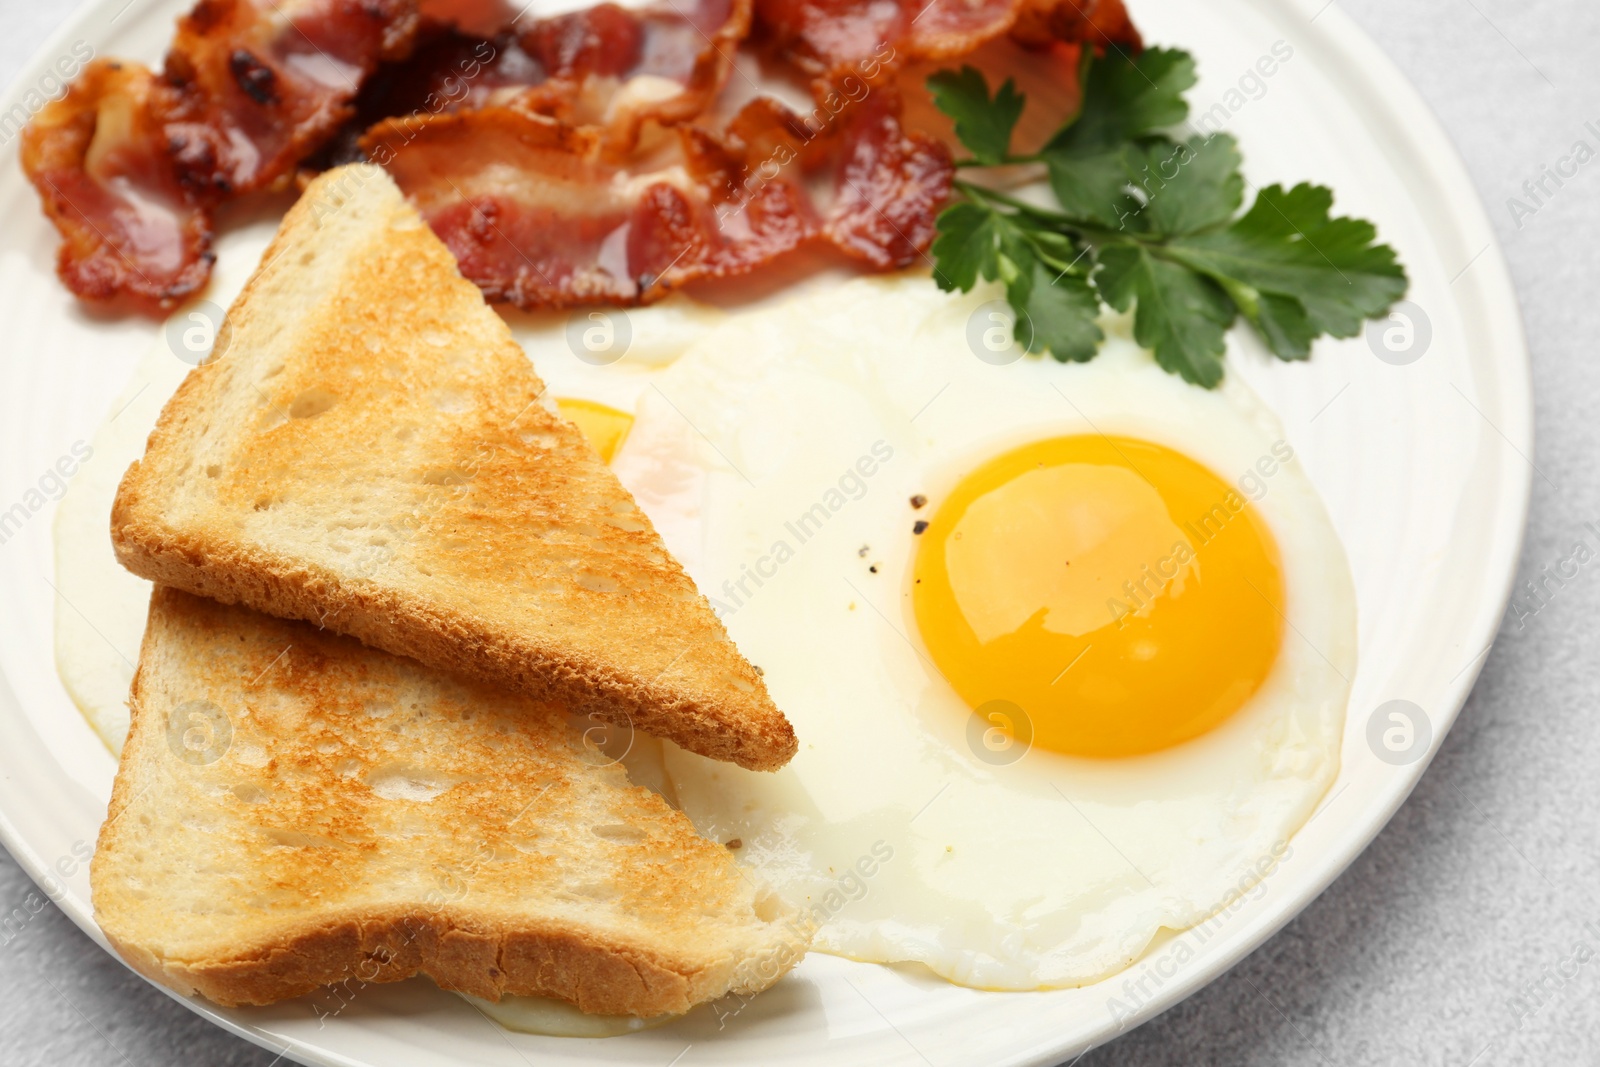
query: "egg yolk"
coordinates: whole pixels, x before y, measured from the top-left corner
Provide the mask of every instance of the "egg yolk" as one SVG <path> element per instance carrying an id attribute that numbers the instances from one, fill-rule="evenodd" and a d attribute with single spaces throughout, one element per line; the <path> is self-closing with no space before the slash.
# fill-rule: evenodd
<path id="1" fill-rule="evenodd" d="M 1282 642 L 1284 586 L 1275 541 L 1254 508 L 1214 473 L 1168 447 L 1130 438 L 1083 435 L 1038 441 L 1001 455 L 966 476 L 937 510 L 917 547 L 912 595 L 916 623 L 934 664 L 974 710 L 998 700 L 1016 705 L 1031 728 L 1032 743 L 1071 756 L 1122 757 L 1158 751 L 1203 734 L 1234 714 L 1259 688 L 1273 667 Z M 1006 733 L 1021 732 L 1006 715 L 993 719 Z"/>
<path id="2" fill-rule="evenodd" d="M 591 400 L 572 398 L 557 398 L 556 405 L 561 414 L 577 426 L 604 461 L 610 463 L 632 426 L 634 419 L 632 415 Z"/>

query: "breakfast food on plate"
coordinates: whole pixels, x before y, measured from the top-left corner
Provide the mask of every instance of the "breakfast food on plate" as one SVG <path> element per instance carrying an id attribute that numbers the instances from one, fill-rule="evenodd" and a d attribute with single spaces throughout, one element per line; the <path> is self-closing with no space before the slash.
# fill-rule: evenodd
<path id="1" fill-rule="evenodd" d="M 1230 133 L 1183 131 L 1194 58 L 1144 44 L 1119 0 L 709 0 L 538 16 L 492 3 L 205 0 L 185 19 L 160 75 L 136 64 L 96 63 L 28 127 L 23 163 L 65 239 L 59 273 L 79 295 L 165 308 L 206 282 L 216 207 L 247 191 L 304 187 L 202 361 L 176 388 L 110 505 L 115 559 L 155 584 L 124 746 L 116 678 L 57 627 L 63 678 L 122 762 L 93 873 L 96 914 L 112 941 L 144 974 L 225 1003 L 265 1002 L 307 991 L 373 959 L 381 981 L 421 972 L 471 995 L 553 995 L 587 1012 L 652 1016 L 771 984 L 808 946 L 861 961 L 920 964 L 950 981 L 988 990 L 1062 989 L 1115 975 L 1168 932 L 1201 924 L 1275 872 L 1336 774 L 1356 651 L 1354 587 L 1337 533 L 1276 417 L 1237 374 L 1235 321 L 1250 325 L 1247 354 L 1303 360 L 1319 336 L 1352 337 L 1405 293 L 1406 272 L 1369 222 L 1334 216 L 1328 188 L 1249 184 Z M 95 472 L 70 489 L 57 532 L 63 567 L 102 549 L 109 480 Z M 591 360 L 574 336 L 620 325 L 635 341 Z M 125 462 L 138 435 L 128 425 L 95 437 L 102 461 Z M 623 728 L 627 772 L 590 741 L 602 723 Z M 741 288 L 727 282 L 784 260 L 802 265 Z M 172 390 L 170 366 L 132 385 L 119 415 L 152 383 Z M 139 601 L 137 584 L 104 583 L 106 600 Z"/>
<path id="2" fill-rule="evenodd" d="M 1050 56 L 1063 84 L 1074 83 L 1073 59 L 1085 47 L 1138 49 L 1139 38 L 1119 0 L 935 0 L 931 3 L 791 0 L 688 0 L 628 8 L 606 3 L 541 19 L 524 5 L 460 0 L 203 0 L 183 19 L 159 73 L 137 63 L 99 59 L 30 122 L 23 137 L 22 164 L 63 239 L 57 273 L 77 295 L 95 301 L 121 299 L 162 311 L 205 284 L 212 260 L 212 218 L 222 201 L 276 187 L 339 163 L 368 159 L 387 166 L 403 148 L 405 168 L 447 212 L 424 212 L 490 297 L 530 306 L 647 302 L 690 280 L 753 272 L 806 242 L 826 241 L 872 270 L 892 269 L 921 260 L 953 177 L 944 145 L 899 124 L 896 73 L 912 59 L 952 59 L 1006 35 Z M 736 64 L 756 61 L 810 88 L 786 106 L 769 97 L 751 114 L 722 99 Z M 509 276 L 503 253 L 473 256 L 476 245 L 512 242 L 548 274 L 606 275 L 601 285 L 580 290 Z M 641 235 L 603 240 L 630 216 L 672 247 L 665 258 Z M 554 214 L 538 187 L 548 180 L 572 185 Z M 458 138 L 481 127 L 489 143 L 462 153 Z M 713 247 L 678 264 L 686 236 Z M 573 225 L 584 215 L 613 219 L 608 231 Z M 522 139 L 531 144 L 508 161 L 491 151 Z M 832 170 L 831 193 L 813 196 L 817 173 Z M 598 171 L 618 179 L 612 187 L 591 180 Z M 509 213 L 511 235 L 491 233 Z M 444 177 L 460 187 L 446 199 Z"/>
<path id="3" fill-rule="evenodd" d="M 74 80 L 67 95 L 46 104 L 23 131 L 21 163 L 39 192 L 44 210 L 62 236 L 55 269 L 64 284 L 81 298 L 98 302 L 122 298 L 158 307 L 169 306 L 178 297 L 201 289 L 211 274 L 212 217 L 172 172 L 167 143 L 150 111 L 149 99 L 161 89 L 160 81 L 140 64 L 94 63 Z"/>
<path id="4" fill-rule="evenodd" d="M 1081 44 L 1137 50 L 1142 42 L 1121 0 L 892 0 L 869 4 L 840 4 L 835 0 L 756 0 L 757 22 L 765 42 L 788 61 L 817 80 L 816 95 L 823 96 L 846 78 L 863 75 L 862 65 L 876 58 L 891 68 L 921 59 L 946 60 L 968 54 L 981 44 L 1006 35 L 1034 47 Z M 874 67 L 869 79 L 879 76 Z"/>
<path id="5" fill-rule="evenodd" d="M 226 320 L 226 348 L 189 374 L 164 411 L 143 459 L 129 470 L 116 496 L 111 533 L 120 561 L 143 578 L 286 617 L 307 619 L 379 647 L 668 738 L 704 755 L 759 769 L 780 767 L 796 750 L 794 732 L 691 581 L 577 428 L 544 406 L 544 386 L 511 335 L 381 169 L 354 164 L 319 177 L 292 210 Z"/>
<path id="6" fill-rule="evenodd" d="M 586 135 L 510 106 L 385 121 L 369 130 L 360 144 L 384 165 L 488 298 L 528 307 L 648 303 L 687 283 L 738 276 L 804 246 L 820 244 L 880 271 L 918 262 L 933 236 L 933 219 L 947 195 L 953 167 L 945 144 L 900 126 L 900 100 L 887 88 L 870 95 L 835 123 L 825 141 L 811 141 L 795 115 L 765 96 L 750 102 L 719 135 L 696 127 L 680 127 L 675 145 L 654 155 L 648 166 L 629 166 L 597 157 Z M 822 157 L 831 196 L 824 210 L 809 193 L 801 176 L 779 177 L 781 163 L 798 160 L 812 146 L 836 148 Z"/>
<path id="7" fill-rule="evenodd" d="M 77 295 L 96 301 L 123 297 L 148 307 L 165 307 L 203 285 L 210 273 L 211 216 L 220 199 L 275 186 L 289 175 L 302 158 L 333 135 L 345 118 L 358 84 L 381 60 L 408 53 L 419 23 L 411 0 L 303 0 L 290 6 L 292 19 L 269 0 L 204 0 L 180 20 L 161 73 L 154 73 L 140 63 L 95 59 L 62 97 L 47 104 L 23 131 L 22 164 L 39 192 L 46 211 L 65 239 L 58 258 L 58 274 Z"/>
<path id="8" fill-rule="evenodd" d="M 1182 50 L 1154 48 L 1138 53 L 1082 54 L 1082 90 L 1076 106 L 1038 151 L 1011 148 L 1026 102 L 1010 77 L 991 96 L 984 73 L 971 67 L 934 73 L 927 84 L 971 158 L 958 161 L 966 178 L 954 183 L 959 199 L 938 216 L 934 275 L 942 289 L 969 292 L 978 279 L 1003 280 L 1016 343 L 1066 362 L 1093 359 L 1104 334 L 1095 321 L 1101 305 L 1133 313 L 1134 337 L 1167 370 L 1208 388 L 1222 380 L 1226 330 L 1242 316 L 1273 355 L 1286 361 L 1306 360 L 1317 336 L 1355 337 L 1368 318 L 1382 315 L 1404 295 L 1409 282 L 1394 250 L 1376 241 L 1376 228 L 1365 220 L 1332 216 L 1333 191 L 1307 183 L 1261 187 L 1241 216 L 1245 185 L 1235 139 L 1218 131 L 1180 139 L 1172 129 L 1189 115 L 1183 93 L 1196 82 L 1195 60 Z M 1041 165 L 1057 206 L 1047 207 L 995 187 L 996 177 L 1023 165 Z"/>
<path id="9" fill-rule="evenodd" d="M 615 467 L 708 595 L 806 744 L 777 775 L 757 775 L 661 746 L 669 792 L 708 837 L 741 839 L 740 858 L 818 923 L 813 949 L 881 963 L 917 962 L 960 984 L 1008 991 L 1081 985 L 1125 969 L 1162 931 L 1196 925 L 1293 858 L 1291 840 L 1338 773 L 1345 710 L 1355 666 L 1356 603 L 1339 537 L 1277 420 L 1236 373 L 1208 391 L 1166 373 L 1130 338 L 1127 320 L 1102 319 L 1109 340 L 1094 362 L 1062 365 L 1002 350 L 993 362 L 973 358 L 972 323 L 990 330 L 998 285 L 955 298 L 924 277 L 864 279 L 733 317 L 692 345 L 644 393 Z"/>
<path id="10" fill-rule="evenodd" d="M 159 77 L 140 65 L 98 61 L 26 128 L 21 161 L 63 236 L 58 273 L 80 296 L 167 308 L 209 276 L 212 215 L 222 199 L 291 182 L 338 163 L 365 160 L 384 166 L 488 299 L 530 308 L 648 304 L 685 285 L 714 283 L 767 268 L 802 272 L 829 258 L 881 272 L 928 263 L 946 290 L 1003 278 L 1019 342 L 1061 360 L 1091 359 L 1102 335 L 1094 320 L 1101 304 L 1135 314 L 1135 336 L 1169 370 L 1206 387 L 1220 380 L 1226 329 L 1242 316 L 1280 359 L 1305 360 L 1317 336 L 1351 337 L 1406 292 L 1405 271 L 1368 222 L 1332 215 L 1332 191 L 1309 184 L 1264 187 L 1241 215 L 1246 187 L 1234 138 L 1215 129 L 1179 134 L 1196 69 L 1185 51 L 1145 47 L 1121 2 L 708 0 L 630 10 L 607 4 L 541 19 L 496 3 L 302 0 L 287 12 L 252 0 L 206 0 L 184 19 Z M 1041 140 L 1011 73 L 1021 65 L 1061 123 Z M 1012 187 L 1047 182 L 1056 206 L 1012 195 Z M 735 63 L 760 57 L 763 85 Z M 929 69 L 968 56 L 979 66 Z M 991 95 L 985 69 L 1005 78 Z"/>
<path id="11" fill-rule="evenodd" d="M 95 919 L 134 969 L 175 989 L 226 1005 L 270 1003 L 339 982 L 387 982 L 425 973 L 442 986 L 494 1000 L 509 994 L 535 994 L 567 1000 L 586 1012 L 648 1016 L 676 1014 L 728 992 L 754 993 L 776 981 L 805 951 L 786 906 L 738 871 L 726 847 L 703 838 L 657 795 L 637 785 L 561 710 L 371 649 L 326 631 L 157 587 L 132 694 L 132 726 L 91 868 Z"/>

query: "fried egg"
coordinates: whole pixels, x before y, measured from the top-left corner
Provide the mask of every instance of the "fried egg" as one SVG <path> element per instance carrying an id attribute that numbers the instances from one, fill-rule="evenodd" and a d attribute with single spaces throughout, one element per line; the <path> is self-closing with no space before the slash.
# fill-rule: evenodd
<path id="1" fill-rule="evenodd" d="M 943 294 L 927 278 L 866 279 L 725 321 L 645 388 L 615 464 L 794 724 L 801 751 L 783 771 L 757 774 L 661 745 L 667 791 L 706 835 L 736 845 L 740 860 L 809 913 L 817 949 L 864 961 L 921 963 L 952 982 L 998 991 L 1087 984 L 1129 965 L 1161 930 L 1196 925 L 1276 864 L 1335 776 L 1356 643 L 1353 585 L 1338 537 L 1277 421 L 1235 374 L 1209 393 L 1162 371 L 1113 318 L 1102 354 L 1088 364 L 1058 364 L 995 344 L 997 293 Z"/>

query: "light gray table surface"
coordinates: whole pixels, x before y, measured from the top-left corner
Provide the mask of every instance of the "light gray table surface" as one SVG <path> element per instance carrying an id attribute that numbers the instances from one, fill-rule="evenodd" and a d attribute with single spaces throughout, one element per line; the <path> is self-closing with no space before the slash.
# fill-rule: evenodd
<path id="1" fill-rule="evenodd" d="M 1510 617 L 1463 712 L 1416 791 L 1373 845 L 1303 914 L 1233 970 L 1159 1019 L 1082 1057 L 1080 1065 L 1383 1065 L 1600 1064 L 1600 677 L 1594 640 L 1600 609 L 1600 568 L 1581 569 L 1525 626 Z M 1488 208 L 1521 297 L 1532 351 L 1538 437 L 1531 520 L 1518 581 L 1533 578 L 1568 555 L 1586 520 L 1600 522 L 1600 416 L 1600 294 L 1596 291 L 1600 211 L 1600 162 L 1592 162 L 1519 220 L 1508 200 L 1534 204 L 1521 189 L 1584 141 L 1600 152 L 1600 78 L 1600 6 L 1589 0 L 1333 0 L 1360 23 L 1407 74 L 1444 122 Z M 275 1056 L 219 1030 L 134 977 L 49 906 L 0 948 L 0 1065 L 194 1064 L 269 1067 Z M 20 65 L 81 0 L 0 0 L 0 83 L 9 83 Z M 0 850 L 0 915 L 24 904 L 34 886 Z"/>

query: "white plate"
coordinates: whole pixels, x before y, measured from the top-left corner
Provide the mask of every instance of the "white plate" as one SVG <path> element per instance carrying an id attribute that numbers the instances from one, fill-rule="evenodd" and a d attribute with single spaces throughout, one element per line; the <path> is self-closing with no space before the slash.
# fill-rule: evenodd
<path id="1" fill-rule="evenodd" d="M 787 1063 L 1051 1065 L 1177 1003 L 1247 954 L 1309 903 L 1366 846 L 1410 792 L 1468 693 L 1504 611 L 1527 509 L 1533 455 L 1528 360 L 1515 297 L 1483 210 L 1453 149 L 1418 96 L 1371 42 L 1327 0 L 1135 0 L 1134 11 L 1150 42 L 1178 45 L 1197 54 L 1203 81 L 1190 95 L 1198 116 L 1220 104 L 1255 183 L 1308 179 L 1334 186 L 1340 210 L 1375 220 L 1400 252 L 1412 278 L 1410 352 L 1386 353 L 1379 328 L 1376 339 L 1320 343 L 1310 365 L 1285 366 L 1264 358 L 1248 337 L 1235 336 L 1230 373 L 1243 373 L 1279 414 L 1331 512 L 1354 568 L 1360 619 L 1360 666 L 1343 743 L 1343 769 L 1321 810 L 1293 840 L 1293 855 L 1245 898 L 1200 929 L 1164 937 L 1129 972 L 1078 990 L 991 995 L 945 984 L 914 971 L 814 955 L 779 986 L 720 1023 L 705 1010 L 657 1030 L 602 1041 L 551 1039 L 503 1032 L 459 1000 L 419 981 L 366 989 L 324 1026 L 304 1001 L 266 1009 L 221 1010 L 198 1000 L 185 1001 L 207 1019 L 305 1064 Z M 51 271 L 56 241 L 11 156 L 0 169 L 0 514 L 19 502 L 28 516 L 0 545 L 0 835 L 16 858 L 83 930 L 103 944 L 90 910 L 86 868 L 72 858 L 103 820 L 115 763 L 67 698 L 52 667 L 51 505 L 26 494 L 76 441 L 89 439 L 156 329 L 149 321 L 100 319 L 72 301 Z M 157 60 L 186 1 L 91 3 L 45 47 L 0 103 L 0 115 L 50 83 L 48 66 L 85 39 L 98 53 Z M 1388 700 L 1419 705 L 1432 743 L 1419 746 L 1410 763 L 1368 743 L 1372 713 Z M 1294 54 L 1267 78 L 1248 79 L 1259 58 L 1286 41 Z"/>

